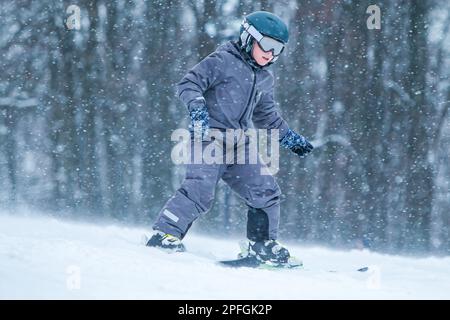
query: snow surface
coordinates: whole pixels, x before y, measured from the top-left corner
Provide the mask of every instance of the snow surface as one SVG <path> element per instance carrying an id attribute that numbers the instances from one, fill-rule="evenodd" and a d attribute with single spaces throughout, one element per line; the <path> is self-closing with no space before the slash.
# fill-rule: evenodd
<path id="1" fill-rule="evenodd" d="M 450 299 L 450 258 L 417 258 L 382 255 L 365 251 L 338 251 L 316 247 L 303 247 L 296 245 L 288 245 L 292 253 L 304 261 L 305 269 L 283 270 L 230 269 L 216 265 L 215 260 L 235 257 L 238 250 L 237 239 L 213 239 L 208 237 L 190 234 L 184 241 L 190 253 L 171 254 L 143 246 L 141 238 L 150 229 L 119 226 L 82 223 L 57 219 L 46 216 L 0 214 L 0 299 L 30 299 L 266 299 Z M 362 273 L 355 270 L 364 266 L 369 266 L 369 271 Z"/>

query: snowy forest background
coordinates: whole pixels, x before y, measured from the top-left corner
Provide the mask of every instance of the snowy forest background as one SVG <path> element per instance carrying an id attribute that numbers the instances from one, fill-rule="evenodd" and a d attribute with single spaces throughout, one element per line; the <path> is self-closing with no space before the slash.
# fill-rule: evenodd
<path id="1" fill-rule="evenodd" d="M 40 0 L 1 0 L 0 17 L 0 208 L 7 210 L 23 207 L 74 217 L 118 220 L 123 222 L 150 226 L 157 213 L 181 182 L 184 168 L 173 165 L 170 159 L 172 130 L 188 125 L 187 111 L 175 97 L 175 84 L 187 70 L 225 41 L 236 38 L 243 15 L 258 9 L 273 11 L 289 23 L 291 38 L 286 50 L 274 67 L 276 78 L 276 98 L 282 113 L 292 128 L 311 139 L 316 148 L 305 160 L 283 149 L 278 181 L 283 191 L 281 239 L 354 248 L 364 245 L 383 252 L 411 252 L 450 254 L 450 58 L 450 3 L 446 0 L 323 0 L 217 0 L 146 1 L 142 0 Z M 245 234 L 246 206 L 220 182 L 214 208 L 195 225 L 198 231 L 220 235 Z M 65 27 L 66 9 L 71 3 L 80 6 L 81 30 L 69 30 Z M 368 30 L 366 8 L 373 3 L 381 8 L 382 30 Z"/>

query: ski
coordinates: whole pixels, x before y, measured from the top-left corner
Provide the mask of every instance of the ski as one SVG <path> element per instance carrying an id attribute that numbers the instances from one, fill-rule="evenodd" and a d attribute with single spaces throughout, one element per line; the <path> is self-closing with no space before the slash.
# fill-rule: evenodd
<path id="1" fill-rule="evenodd" d="M 233 268 L 251 268 L 266 269 L 270 270 L 275 269 L 294 269 L 303 267 L 303 263 L 292 257 L 290 258 L 288 262 L 283 264 L 279 264 L 273 263 L 269 261 L 261 261 L 256 258 L 256 256 L 247 256 L 245 257 L 236 259 L 219 261 L 218 263 L 222 266 Z"/>
<path id="2" fill-rule="evenodd" d="M 245 267 L 256 268 L 260 266 L 261 262 L 256 259 L 256 257 L 243 257 L 245 258 L 241 258 L 229 260 L 224 260 L 217 262 L 220 264 L 227 267 L 238 268 Z"/>

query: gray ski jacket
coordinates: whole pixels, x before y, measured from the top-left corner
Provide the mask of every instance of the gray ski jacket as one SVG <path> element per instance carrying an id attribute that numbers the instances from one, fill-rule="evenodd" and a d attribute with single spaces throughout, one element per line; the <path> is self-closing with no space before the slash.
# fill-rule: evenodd
<path id="1" fill-rule="evenodd" d="M 228 41 L 192 68 L 181 80 L 177 85 L 177 95 L 190 111 L 192 106 L 200 101 L 205 102 L 210 116 L 210 127 L 222 129 L 243 129 L 252 128 L 279 129 L 279 139 L 283 138 L 289 129 L 288 125 L 278 112 L 274 100 L 274 80 L 272 72 L 264 68 L 254 68 L 247 61 L 236 42 Z"/>

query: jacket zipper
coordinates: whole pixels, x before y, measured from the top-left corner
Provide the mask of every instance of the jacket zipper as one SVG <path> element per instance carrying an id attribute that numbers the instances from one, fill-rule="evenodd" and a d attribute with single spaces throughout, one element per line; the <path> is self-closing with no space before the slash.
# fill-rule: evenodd
<path id="1" fill-rule="evenodd" d="M 253 99 L 254 91 L 256 83 L 256 73 L 252 67 L 251 70 L 252 68 L 253 83 L 249 98 L 243 113 L 240 118 L 239 121 L 240 126 L 242 127 L 242 120 L 245 116 L 246 115 L 248 110 L 251 106 L 252 101 Z"/>

